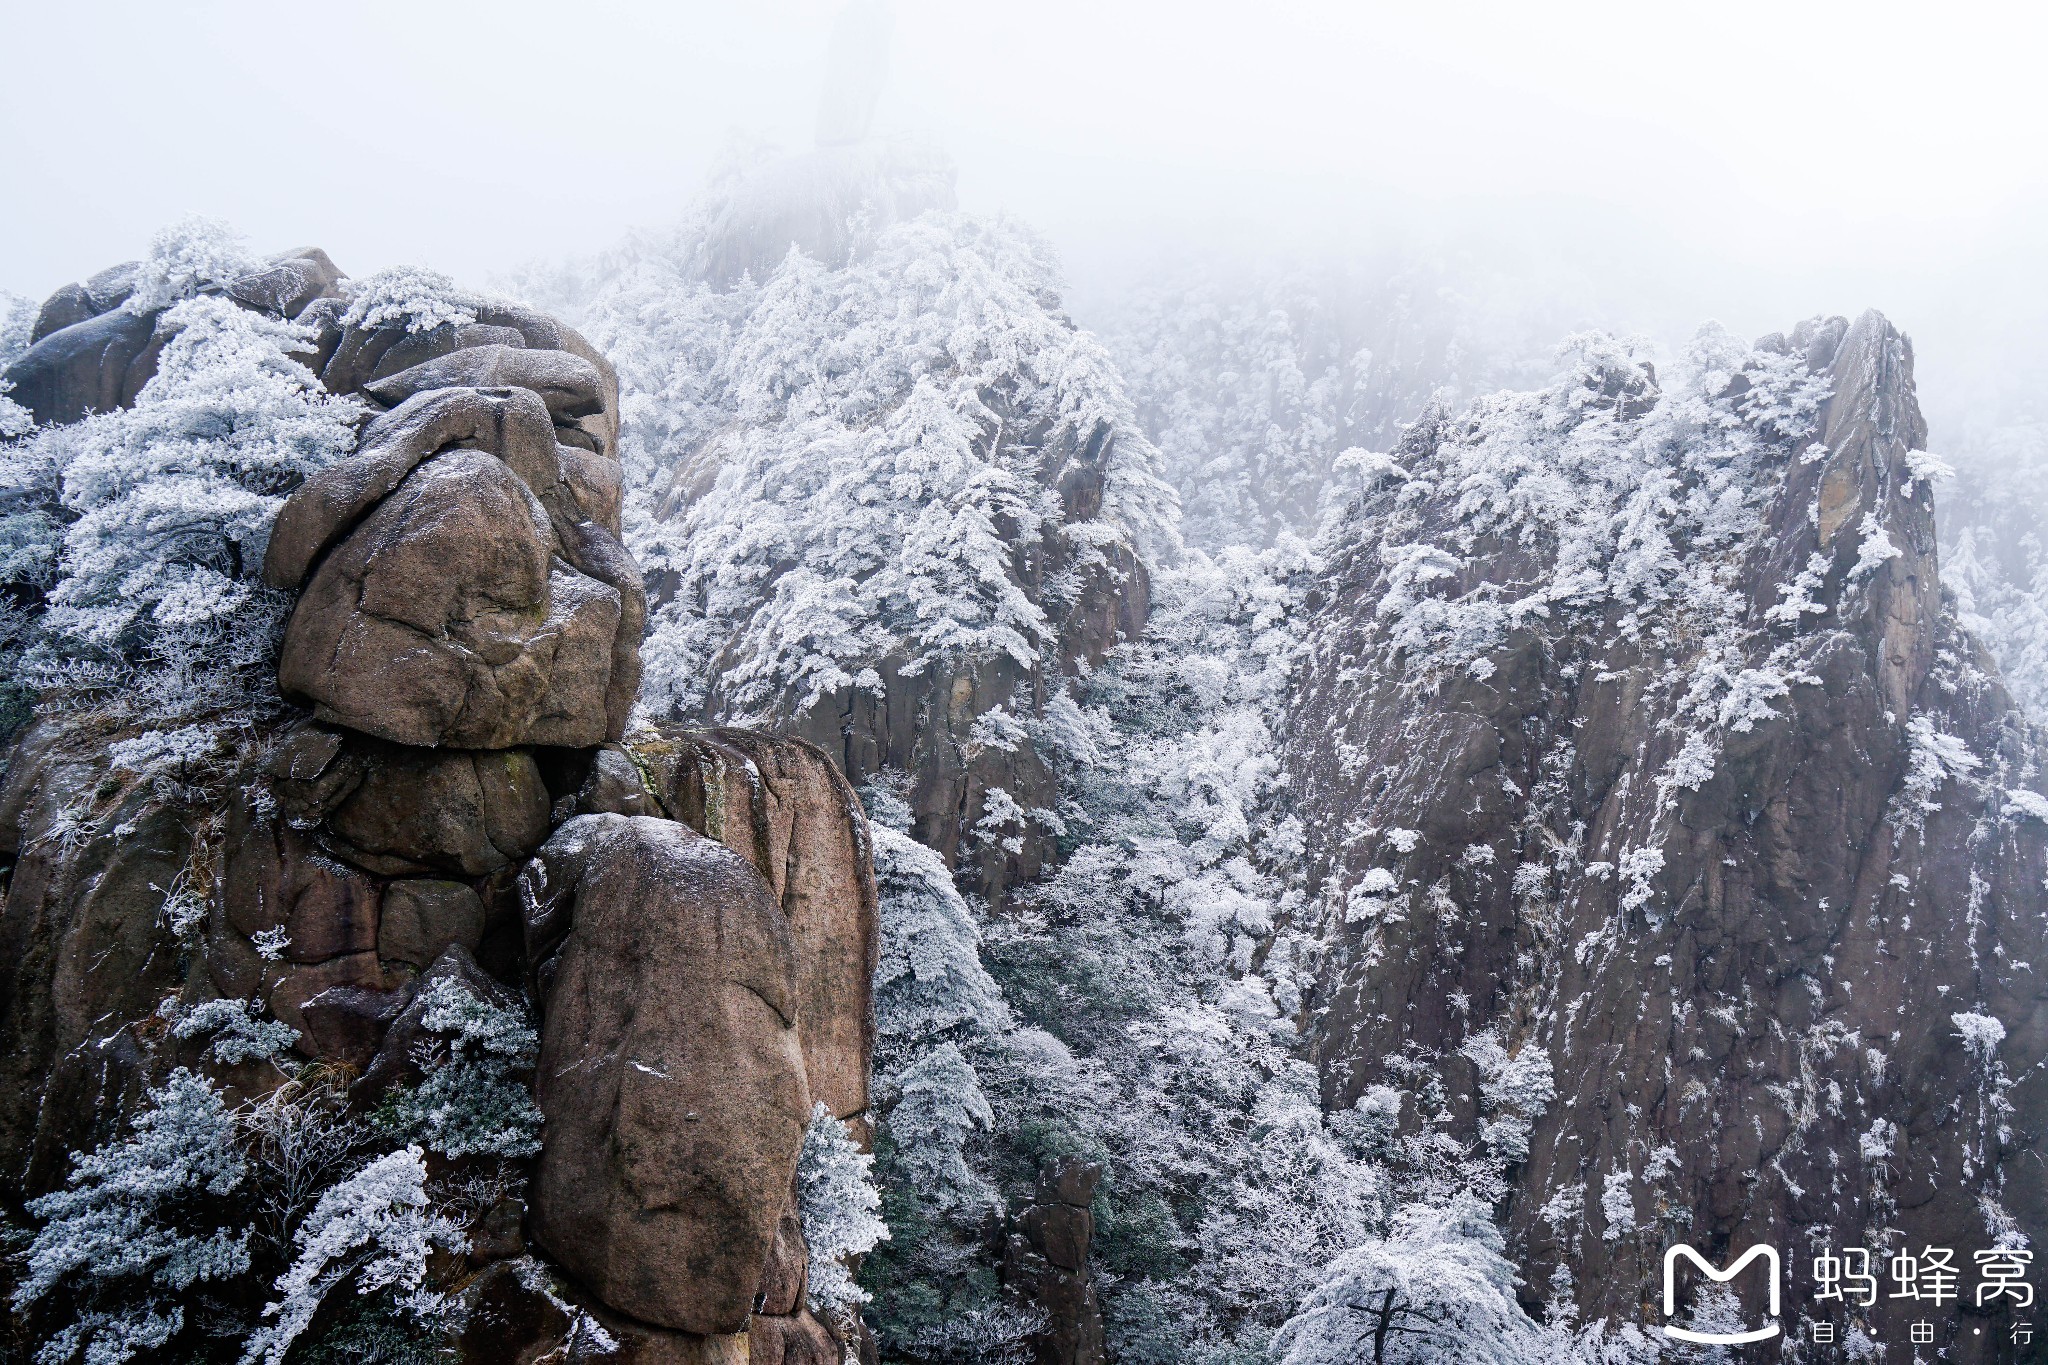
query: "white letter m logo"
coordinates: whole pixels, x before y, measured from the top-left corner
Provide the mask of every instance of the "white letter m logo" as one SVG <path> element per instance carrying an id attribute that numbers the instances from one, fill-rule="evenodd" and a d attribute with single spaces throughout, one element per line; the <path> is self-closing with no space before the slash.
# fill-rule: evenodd
<path id="1" fill-rule="evenodd" d="M 1774 1320 L 1766 1327 L 1746 1332 L 1702 1332 L 1666 1325 L 1662 1329 L 1667 1336 L 1682 1341 L 1704 1344 L 1740 1344 L 1767 1340 L 1779 1336 L 1780 1326 L 1775 1320 L 1780 1315 L 1780 1260 L 1775 1248 L 1761 1245 L 1753 1247 L 1725 1270 L 1717 1270 L 1690 1246 L 1674 1245 L 1665 1252 L 1663 1272 L 1663 1308 L 1667 1318 L 1676 1313 L 1676 1267 L 1681 1257 L 1687 1259 L 1712 1281 L 1726 1283 L 1760 1257 L 1767 1263 L 1769 1274 L 1769 1316 Z"/>

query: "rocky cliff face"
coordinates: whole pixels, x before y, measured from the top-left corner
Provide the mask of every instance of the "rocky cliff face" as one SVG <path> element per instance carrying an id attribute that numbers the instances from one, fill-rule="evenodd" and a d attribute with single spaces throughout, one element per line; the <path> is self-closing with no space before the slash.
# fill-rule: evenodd
<path id="1" fill-rule="evenodd" d="M 241 720 L 234 753 L 136 771 L 108 757 L 133 729 L 54 699 L 11 748 L 0 798 L 5 976 L 0 982 L 0 1201 L 7 1216 L 64 1183 L 70 1158 L 122 1135 L 167 1072 L 186 1066 L 250 1105 L 317 1077 L 339 1096 L 334 1125 L 399 1125 L 432 1088 L 496 1055 L 495 1127 L 451 1138 L 423 1117 L 431 1180 L 496 1191 L 465 1214 L 467 1253 L 429 1266 L 430 1287 L 468 1305 L 450 1330 L 464 1360 L 746 1360 L 837 1361 L 842 1343 L 808 1311 L 794 1175 L 816 1101 L 832 1118 L 865 1122 L 877 924 L 866 824 L 843 777 L 803 741 L 736 732 L 649 731 L 621 744 L 640 681 L 641 572 L 621 541 L 616 376 L 581 336 L 539 313 L 485 302 L 468 321 L 392 320 L 351 304 L 351 284 L 317 251 L 292 254 L 218 290 L 246 308 L 299 321 L 312 340 L 300 359 L 332 393 L 359 396 L 366 413 L 354 450 L 293 490 L 269 535 L 263 580 L 294 597 L 276 672 L 284 704 Z M 151 373 L 163 312 L 128 310 L 119 269 L 51 299 L 32 348 L 6 375 L 44 424 L 132 401 Z M 245 1022 L 284 1027 L 291 1051 L 213 1048 L 183 1024 L 225 1003 Z M 46 1300 L 28 1331 L 56 1331 L 67 1305 Z M 517 1042 L 524 1015 L 537 1022 L 537 1055 Z"/>
<path id="2" fill-rule="evenodd" d="M 1589 352 L 1556 388 L 1426 417 L 1388 459 L 1367 461 L 1312 595 L 1311 649 L 1287 755 L 1300 780 L 1322 954 L 1308 1020 L 1328 1108 L 1367 1107 L 1418 1060 L 1440 1072 L 1440 1086 L 1401 1098 L 1404 1130 L 1434 1126 L 1490 1148 L 1509 1168 L 1507 1220 L 1530 1308 L 1555 1316 L 1649 1318 L 1663 1246 L 1684 1241 L 1711 1253 L 1763 1241 L 1786 1249 L 1794 1305 L 1807 1301 L 1811 1254 L 1825 1246 L 1982 1248 L 2048 1233 L 2048 1187 L 2037 1154 L 2047 1116 L 2048 801 L 2043 800 L 2043 736 L 2019 714 L 1942 591 L 1910 342 L 1876 314 L 1809 323 L 1749 347 L 1707 336 L 1672 381 L 1616 350 Z M 1955 1358 L 1989 1358 L 1992 1321 L 1966 1310 Z M 1871 1314 L 1884 1339 L 1903 1340 L 1905 1316 L 1886 1303 Z"/>

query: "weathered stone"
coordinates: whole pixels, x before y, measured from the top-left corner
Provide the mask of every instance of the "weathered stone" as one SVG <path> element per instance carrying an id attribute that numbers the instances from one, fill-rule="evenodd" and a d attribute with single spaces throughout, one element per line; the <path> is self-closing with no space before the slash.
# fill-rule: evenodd
<path id="1" fill-rule="evenodd" d="M 73 423 L 89 412 L 106 412 L 118 409 L 133 391 L 126 388 L 130 364 L 150 346 L 157 314 L 138 314 L 115 308 L 54 331 L 21 355 L 0 376 L 13 387 L 9 397 L 32 413 L 39 424 Z"/>
<path id="2" fill-rule="evenodd" d="M 1092 1220 L 1089 1212 L 1060 1202 L 1029 1207 L 1019 1215 L 1018 1226 L 1033 1244 L 1043 1248 L 1043 1254 L 1052 1265 L 1068 1271 L 1086 1270 L 1086 1255 L 1092 1232 Z"/>
<path id="3" fill-rule="evenodd" d="M 524 1232 L 525 1202 L 515 1196 L 506 1195 L 495 1202 L 484 1212 L 472 1237 L 469 1252 L 472 1262 L 477 1264 L 514 1259 L 525 1253 Z"/>
<path id="4" fill-rule="evenodd" d="M 83 284 L 71 283 L 60 287 L 41 304 L 30 334 L 31 346 L 58 331 L 97 316 L 99 311 Z"/>
<path id="5" fill-rule="evenodd" d="M 292 855 L 284 859 L 282 885 L 285 910 L 284 927 L 287 933 L 286 960 L 296 964 L 310 964 L 349 954 L 375 951 L 378 945 L 379 888 L 376 882 L 362 873 L 293 840 Z"/>
<path id="6" fill-rule="evenodd" d="M 412 989 L 380 990 L 354 986 L 336 986 L 323 991 L 306 1000 L 300 1011 L 308 1052 L 318 1060 L 341 1063 L 361 1072 L 370 1066 L 391 1025 L 412 998 Z"/>
<path id="7" fill-rule="evenodd" d="M 532 755 L 523 750 L 475 751 L 423 749 L 357 738 L 351 746 L 362 762 L 365 775 L 327 819 L 327 828 L 345 844 L 348 858 L 386 876 L 444 872 L 474 878 L 524 861 L 547 838 L 547 793 Z"/>
<path id="8" fill-rule="evenodd" d="M 19 1171 L 32 1142 L 54 1144 L 58 1154 L 95 1145 L 82 1128 L 91 1116 L 39 1104 L 42 1091 L 55 1060 L 153 1015 L 159 1001 L 183 985 L 183 949 L 167 930 L 164 913 L 168 888 L 180 887 L 202 813 L 159 799 L 149 787 L 98 781 L 104 771 L 104 734 L 81 728 L 39 741 L 28 735 L 16 746 L 0 805 L 19 810 L 19 843 L 0 908 L 0 1169 Z M 59 832 L 83 815 L 92 823 L 68 839 Z"/>
<path id="9" fill-rule="evenodd" d="M 583 518 L 602 526 L 615 537 L 621 534 L 624 491 L 623 469 L 617 458 L 561 443 L 556 451 L 563 481 Z"/>
<path id="10" fill-rule="evenodd" d="M 749 1365 L 745 1335 L 701 1337 L 657 1329 L 613 1314 L 586 1299 L 580 1287 L 559 1277 L 540 1262 L 526 1258 L 490 1263 L 459 1291 L 450 1321 L 449 1347 L 460 1365 Z"/>
<path id="11" fill-rule="evenodd" d="M 67 284 L 56 291 L 42 305 L 30 336 L 31 345 L 64 328 L 100 315 L 120 306 L 131 296 L 140 262 L 131 261 L 102 270 L 82 283 Z"/>
<path id="12" fill-rule="evenodd" d="M 414 365 L 364 385 L 365 394 L 393 407 L 419 394 L 435 390 L 515 387 L 530 391 L 541 397 L 554 423 L 565 423 L 603 411 L 605 403 L 604 379 L 595 366 L 581 357 L 559 350 L 538 350 L 500 344 L 466 347 Z"/>
<path id="13" fill-rule="evenodd" d="M 612 1309 L 660 1327 L 706 1335 L 743 1332 L 794 1173 L 810 1106 L 796 1022 L 795 950 L 786 918 L 763 880 L 739 856 L 678 824 L 645 817 L 590 815 L 568 821 L 546 844 L 525 877 L 529 958 L 543 1015 L 537 1097 L 547 1120 L 532 1195 L 531 1235 Z"/>
<path id="14" fill-rule="evenodd" d="M 588 774 L 571 799 L 573 814 L 663 815 L 663 807 L 647 790 L 639 771 L 628 754 L 619 747 L 607 745 L 594 753 Z"/>
<path id="15" fill-rule="evenodd" d="M 825 754 L 803 741 L 737 730 L 695 731 L 658 726 L 658 738 L 634 746 L 668 812 L 742 854 L 765 879 L 780 901 L 796 941 L 800 1024 L 812 1097 L 843 1119 L 866 1111 L 872 1042 L 872 979 L 879 950 L 877 903 L 865 817 L 851 788 Z"/>
<path id="16" fill-rule="evenodd" d="M 482 452 L 453 449 L 416 468 L 317 568 L 288 625 L 280 666 L 280 685 L 287 695 L 310 701 L 320 719 L 410 745 L 501 749 L 526 743 L 586 747 L 611 737 L 609 694 L 622 616 L 621 593 L 553 559 L 554 538 L 540 503 L 503 462 Z"/>
<path id="17" fill-rule="evenodd" d="M 449 946 L 456 943 L 474 955 L 481 941 L 485 925 L 485 906 L 475 890 L 461 882 L 426 879 L 402 879 L 385 886 L 376 947 L 381 958 L 426 968 Z"/>
<path id="18" fill-rule="evenodd" d="M 222 290 L 228 297 L 245 306 L 277 317 L 294 318 L 317 299 L 335 296 L 344 276 L 328 255 L 320 248 L 304 248 L 271 256 L 263 268 L 230 282 Z"/>
<path id="19" fill-rule="evenodd" d="M 321 821 L 347 797 L 362 780 L 363 768 L 360 758 L 350 752 L 344 733 L 307 720 L 295 725 L 277 739 L 266 756 L 263 770 L 285 821 L 303 829 Z"/>
<path id="20" fill-rule="evenodd" d="M 838 1340 L 826 1326 L 805 1310 L 788 1315 L 762 1315 L 754 1318 L 749 1330 L 750 1365 L 841 1365 L 843 1350 Z"/>
<path id="21" fill-rule="evenodd" d="M 352 455 L 315 473 L 286 500 L 274 523 L 263 566 L 264 581 L 283 589 L 301 588 L 316 562 L 348 534 L 419 465 L 447 448 L 463 443 L 494 453 L 515 471 L 537 498 L 543 496 L 560 481 L 553 427 L 539 398 L 524 391 L 492 391 L 464 388 L 418 393 L 369 423 Z"/>
<path id="22" fill-rule="evenodd" d="M 1388 1060 L 1429 1056 L 1443 1097 L 1402 1122 L 1480 1143 L 1486 1096 L 1466 1044 L 1476 1037 L 1555 1078 L 1556 1098 L 1532 1108 L 1523 1159 L 1507 1161 L 1506 1231 L 1528 1286 L 1567 1285 L 1580 1319 L 1632 1317 L 1674 1226 L 1696 1246 L 1857 1244 L 1875 1226 L 1918 1248 L 1985 1241 L 1983 1198 L 1995 1198 L 2027 1237 L 2048 1234 L 2048 1180 L 2039 1161 L 2010 1159 L 2048 1138 L 2042 1091 L 1988 1122 L 1986 1059 L 1963 1054 L 1957 1011 L 1999 1019 L 2004 1074 L 2036 1074 L 2048 1058 L 2048 1015 L 2034 974 L 1986 967 L 2048 957 L 2042 886 L 2048 838 L 2039 820 L 2010 821 L 1997 786 L 1928 770 L 1928 733 L 2020 786 L 2038 787 L 2043 751 L 1938 591 L 1932 495 L 1911 454 L 1925 443 L 1908 340 L 1877 314 L 1807 324 L 1758 348 L 1800 361 L 1828 392 L 1810 431 L 1776 432 L 1750 415 L 1757 459 L 1742 481 L 1754 503 L 1711 554 L 1673 543 L 1688 572 L 1719 572 L 1747 604 L 1710 632 L 1677 607 L 1644 634 L 1625 603 L 1530 618 L 1474 669 L 1423 684 L 1382 608 L 1402 537 L 1464 548 L 1453 591 L 1524 602 L 1565 575 L 1554 543 L 1471 535 L 1456 489 L 1468 428 L 1453 419 L 1418 422 L 1395 455 L 1410 478 L 1367 497 L 1320 578 L 1284 764 L 1307 829 L 1307 893 L 1317 905 L 1345 907 L 1376 869 L 1396 869 L 1404 905 L 1322 921 L 1321 978 L 1303 1002 L 1328 1110 L 1343 1110 L 1379 1083 L 1407 1087 Z M 1698 709 L 1696 679 L 1762 680 L 1773 694 L 1736 724 Z M 1898 1304 L 1872 1311 L 1875 1336 L 1904 1338 Z M 1584 1217 L 1561 1224 L 1545 1213 L 1584 1194 Z M 1773 621 L 1794 586 L 1814 610 Z M 1863 563 L 1877 530 L 1889 551 Z M 1370 831 L 1413 831 L 1399 846 Z"/>
<path id="23" fill-rule="evenodd" d="M 786 1315 L 796 1313 L 802 1304 L 807 1279 L 808 1251 L 805 1245 L 794 1190 L 776 1227 L 774 1239 L 755 1299 L 757 1314 Z"/>
<path id="24" fill-rule="evenodd" d="M 300 1032 L 296 1050 L 311 1056 L 317 1044 L 302 1011 L 309 1001 L 338 986 L 382 992 L 389 984 L 374 949 L 331 958 L 319 963 L 293 966 L 265 972 L 275 980 L 269 987 L 267 1003 L 272 1015 Z"/>
<path id="25" fill-rule="evenodd" d="M 1062 1158 L 1042 1167 L 1032 1201 L 1016 1214 L 1005 1246 L 1003 1279 L 1012 1295 L 1045 1314 L 1045 1326 L 1031 1338 L 1036 1365 L 1100 1365 L 1107 1360 L 1103 1317 L 1088 1265 L 1093 1223 L 1088 1207 L 1102 1173 L 1101 1165 Z"/>
<path id="26" fill-rule="evenodd" d="M 463 347 L 499 344 L 521 345 L 520 333 L 513 329 L 481 323 L 447 325 L 416 332 L 402 323 L 368 328 L 353 324 L 342 324 L 331 355 L 320 371 L 321 383 L 329 392 L 343 394 L 358 393 L 373 380 Z"/>
<path id="27" fill-rule="evenodd" d="M 1091 1205 L 1103 1174 L 1103 1167 L 1097 1163 L 1064 1158 L 1049 1164 L 1040 1174 L 1040 1187 L 1044 1197 L 1072 1206 L 1085 1209 Z"/>

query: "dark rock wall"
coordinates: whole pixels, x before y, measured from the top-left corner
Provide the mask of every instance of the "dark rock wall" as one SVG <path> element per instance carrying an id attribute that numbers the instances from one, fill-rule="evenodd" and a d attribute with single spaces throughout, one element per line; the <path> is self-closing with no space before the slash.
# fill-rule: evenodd
<path id="1" fill-rule="evenodd" d="M 1648 1316 L 1664 1245 L 1683 1240 L 1710 1252 L 1764 1241 L 1787 1250 L 1794 1302 L 1803 1300 L 1812 1249 L 1847 1246 L 1989 1248 L 2001 1207 L 2036 1244 L 2048 1230 L 2048 1182 L 2037 1154 L 2048 1129 L 2048 1000 L 2039 965 L 2048 959 L 2048 806 L 2041 805 L 2043 736 L 2017 714 L 1987 658 L 1957 626 L 1939 588 L 1931 492 L 1907 457 L 1924 443 L 1908 342 L 1876 313 L 1771 340 L 1827 379 L 1829 395 L 1812 436 L 1763 470 L 1762 522 L 1741 548 L 1736 582 L 1750 600 L 1740 650 L 1752 667 L 1790 640 L 1790 688 L 1749 731 L 1729 730 L 1709 780 L 1664 794 L 1657 783 L 1691 729 L 1670 681 L 1728 663 L 1679 633 L 1661 643 L 1565 612 L 1515 629 L 1476 675 L 1421 681 L 1387 645 L 1386 566 L 1373 527 L 1390 524 L 1392 492 L 1318 584 L 1308 681 L 1289 744 L 1309 822 L 1324 958 L 1310 1019 L 1328 1108 L 1349 1106 L 1402 1052 L 1438 1059 L 1452 1127 L 1479 1142 L 1479 1072 L 1457 1051 L 1479 1033 L 1549 1056 L 1558 1093 L 1534 1120 L 1526 1161 L 1511 1164 L 1506 1216 L 1530 1301 L 1628 1321 Z M 1460 569 L 1459 590 L 1490 582 L 1510 601 L 1553 568 L 1545 544 L 1482 542 Z M 1418 481 L 1437 476 L 1456 426 L 1437 420 L 1414 428 L 1397 456 Z M 1766 624 L 1762 615 L 1810 565 L 1815 611 L 1798 628 Z M 1454 489 L 1409 496 L 1425 531 L 1450 537 L 1459 518 Z M 1994 1052 L 1967 1048 L 1956 1014 L 1995 1017 L 2006 1033 Z M 1880 526 L 1898 553 L 1873 569 L 1857 568 L 1867 526 Z M 1346 900 L 1377 892 L 1396 913 L 1345 917 Z M 1903 1341 L 1905 1317 L 1886 1304 L 1877 1318 Z M 1964 1360 L 2001 1334 L 1959 1344 Z"/>

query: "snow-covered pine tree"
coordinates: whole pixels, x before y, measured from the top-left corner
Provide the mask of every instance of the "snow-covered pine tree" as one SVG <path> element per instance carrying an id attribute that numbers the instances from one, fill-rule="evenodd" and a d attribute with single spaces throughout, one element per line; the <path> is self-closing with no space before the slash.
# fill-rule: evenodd
<path id="1" fill-rule="evenodd" d="M 78 423 L 35 431 L 0 450 L 0 567 L 18 609 L 38 609 L 39 646 L 24 661 L 45 682 L 88 688 L 144 718 L 166 720 L 260 703 L 274 691 L 267 673 L 285 600 L 257 581 L 270 525 L 285 496 L 309 474 L 352 449 L 358 404 L 329 397 L 290 352 L 310 340 L 306 330 L 197 291 L 249 266 L 224 228 L 198 221 L 161 233 L 124 308 L 163 311 L 156 326 L 163 343 L 155 373 L 129 408 L 89 415 Z"/>
<path id="2" fill-rule="evenodd" d="M 14 1310 L 33 1314 L 41 1305 L 61 1305 L 62 1313 L 36 1356 L 41 1365 L 62 1365 L 80 1356 L 96 1365 L 115 1365 L 162 1350 L 190 1328 L 188 1309 L 204 1307 L 208 1290 L 249 1270 L 249 1229 L 236 1212 L 234 1197 L 244 1186 L 247 1170 L 234 1117 L 217 1089 L 201 1076 L 180 1068 L 153 1090 L 134 1120 L 132 1136 L 112 1141 L 90 1154 L 75 1155 L 66 1187 L 28 1202 L 29 1212 L 42 1222 L 24 1257 L 24 1274 L 13 1292 Z"/>
<path id="3" fill-rule="evenodd" d="M 1274 1341 L 1283 1365 L 1524 1365 L 1538 1355 L 1536 1330 L 1514 1299 L 1516 1278 L 1488 1209 L 1467 1195 L 1443 1207 L 1409 1206 L 1398 1212 L 1387 1236 L 1372 1239 L 1336 1258 L 1295 1317 L 1290 1318 Z"/>

